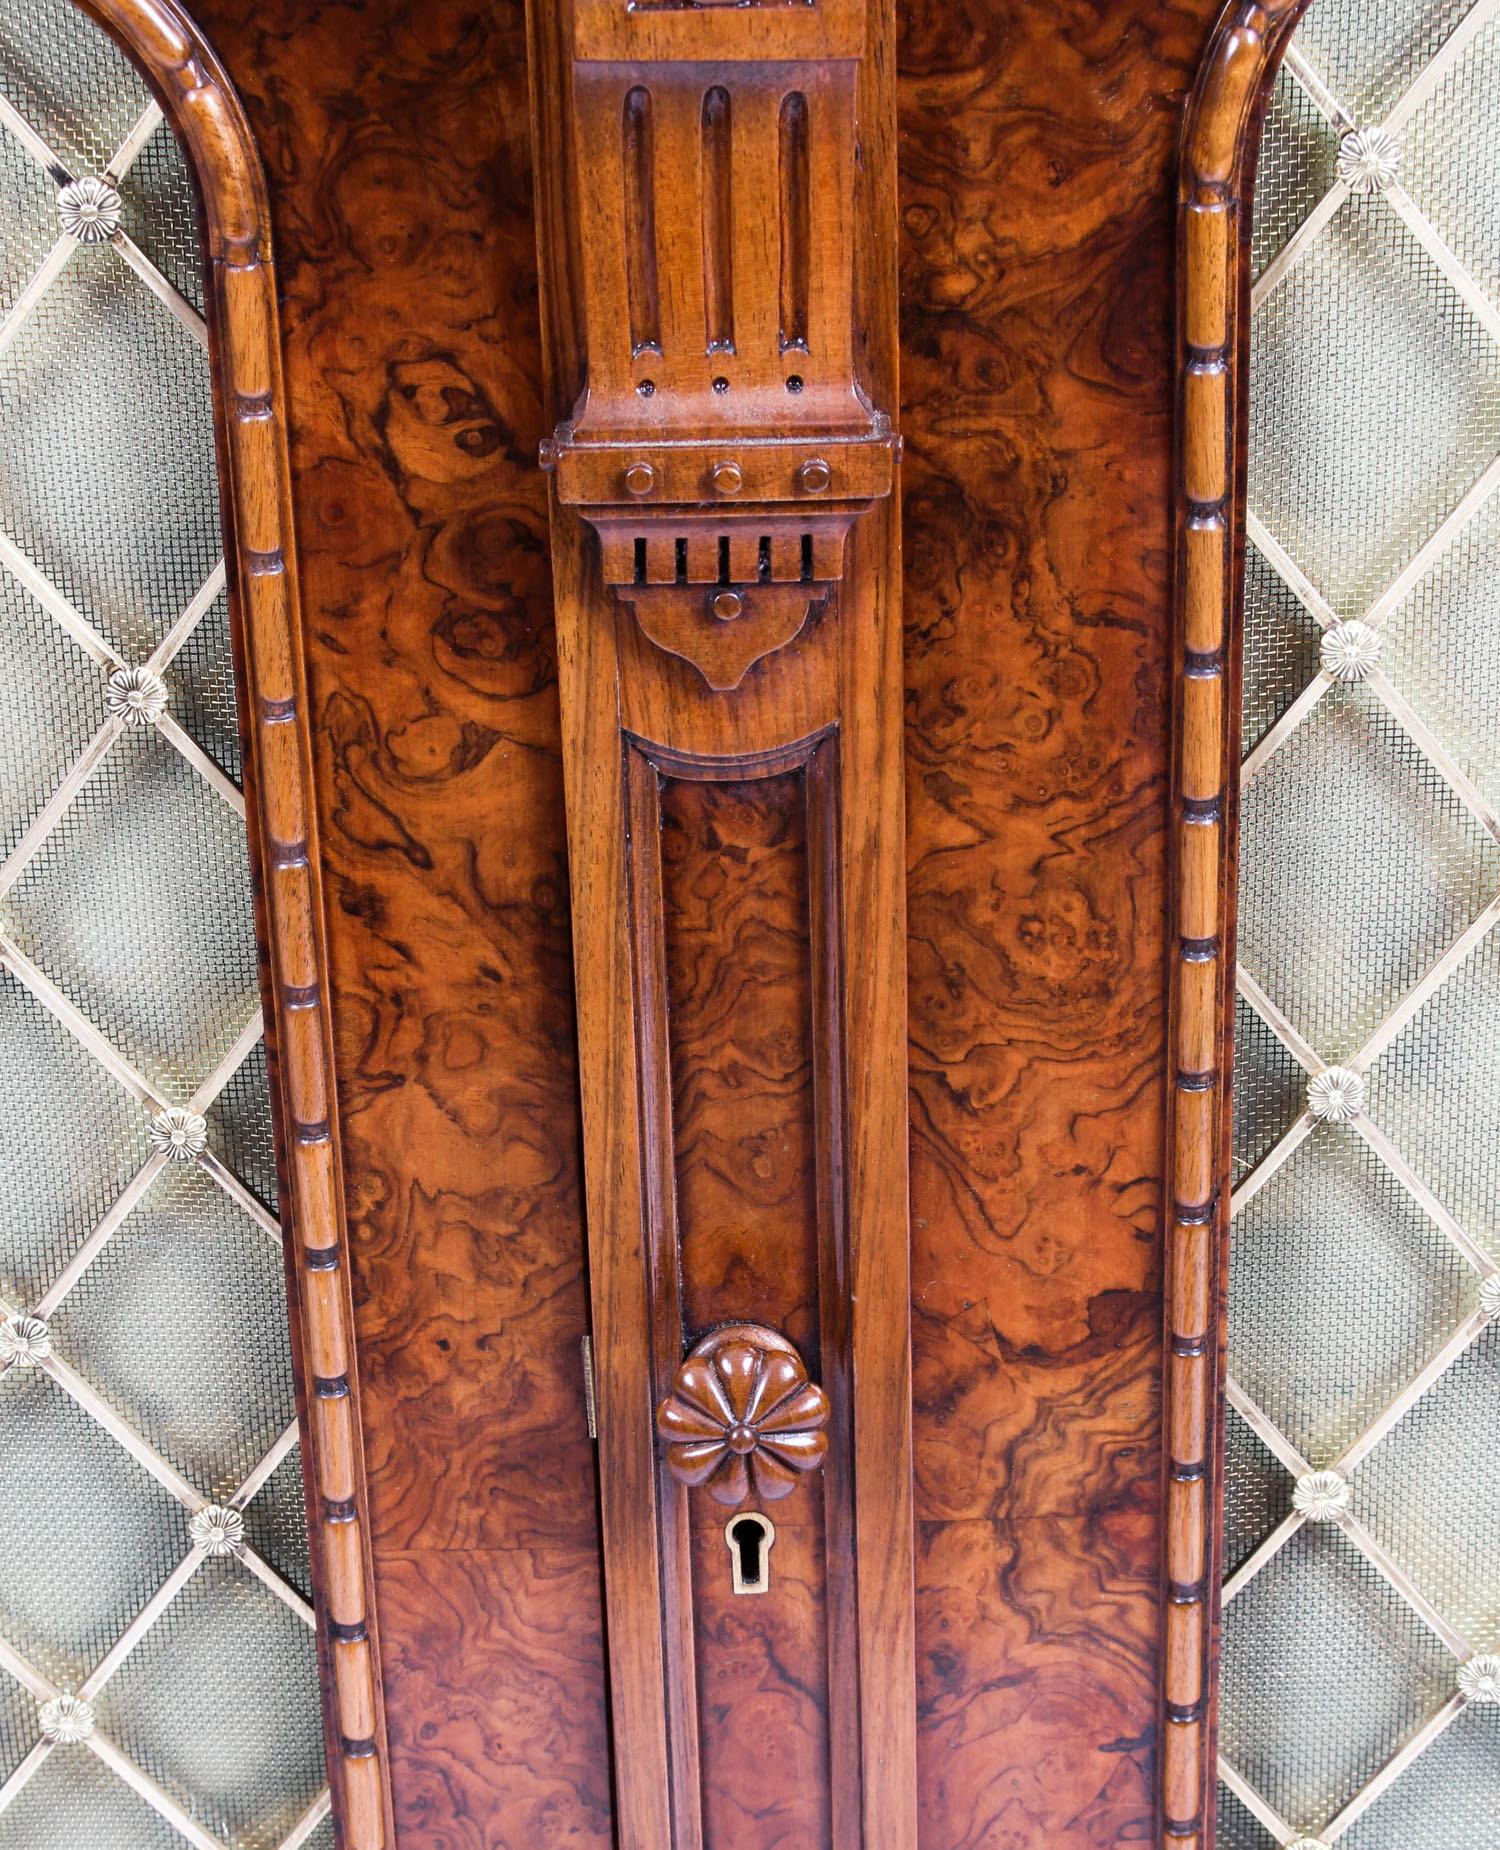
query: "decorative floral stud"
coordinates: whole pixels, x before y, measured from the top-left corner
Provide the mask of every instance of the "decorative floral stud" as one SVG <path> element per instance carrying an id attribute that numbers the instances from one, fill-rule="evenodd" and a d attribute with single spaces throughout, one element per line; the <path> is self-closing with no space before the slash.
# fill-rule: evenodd
<path id="1" fill-rule="evenodd" d="M 1363 1109 L 1366 1095 L 1365 1080 L 1358 1074 L 1343 1067 L 1329 1067 L 1312 1078 L 1307 1087 L 1307 1104 L 1314 1116 L 1322 1122 L 1345 1123 L 1355 1118 Z"/>
<path id="2" fill-rule="evenodd" d="M 1355 130 L 1343 137 L 1339 146 L 1336 169 L 1338 180 L 1354 194 L 1372 194 L 1386 190 L 1396 180 L 1400 159 L 1400 149 L 1392 136 L 1381 128 Z"/>
<path id="3" fill-rule="evenodd" d="M 1359 620 L 1334 622 L 1323 632 L 1320 643 L 1320 659 L 1322 668 L 1336 680 L 1344 682 L 1365 680 L 1378 664 L 1382 643 L 1379 631 Z"/>
<path id="4" fill-rule="evenodd" d="M 167 690 L 161 679 L 145 667 L 126 667 L 113 671 L 106 680 L 104 697 L 106 707 L 111 716 L 134 726 L 144 726 L 159 718 L 167 705 Z"/>
<path id="5" fill-rule="evenodd" d="M 1500 1272 L 1494 1272 L 1482 1279 L 1479 1290 L 1481 1309 L 1490 1317 L 1500 1316 Z"/>
<path id="6" fill-rule="evenodd" d="M 799 1355 L 778 1333 L 753 1325 L 735 1325 L 713 1333 L 697 1345 L 676 1373 L 673 1392 L 658 1406 L 657 1430 L 667 1445 L 667 1466 L 677 1481 L 689 1487 L 706 1485 L 715 1501 L 731 1506 L 741 1503 L 752 1489 L 761 1500 L 774 1501 L 791 1494 L 801 1474 L 817 1469 L 826 1455 L 830 1404 L 822 1389 L 810 1381 Z"/>
<path id="7" fill-rule="evenodd" d="M 202 1115 L 182 1107 L 171 1106 L 157 1113 L 150 1122 L 149 1137 L 155 1149 L 172 1160 L 185 1161 L 193 1159 L 203 1152 L 208 1142 L 206 1121 Z"/>
<path id="8" fill-rule="evenodd" d="M 31 1316 L 19 1315 L 10 1317 L 0 1324 L 0 1363 L 13 1362 L 23 1366 L 35 1366 L 50 1356 L 52 1348 L 51 1332 L 46 1322 Z"/>
<path id="9" fill-rule="evenodd" d="M 1457 1678 L 1459 1689 L 1470 1703 L 1500 1704 L 1500 1657 L 1491 1653 L 1472 1656 L 1458 1668 Z"/>
<path id="10" fill-rule="evenodd" d="M 245 1548 L 244 1525 L 240 1512 L 231 1508 L 209 1504 L 198 1510 L 191 1518 L 188 1527 L 193 1543 L 208 1556 L 241 1555 Z"/>
<path id="11" fill-rule="evenodd" d="M 58 211 L 63 230 L 83 244 L 100 244 L 111 238 L 118 228 L 121 206 L 121 196 L 109 182 L 93 177 L 85 177 L 72 182 L 57 194 Z"/>
<path id="12" fill-rule="evenodd" d="M 41 1705 L 38 1718 L 41 1731 L 47 1741 L 57 1744 L 71 1744 L 84 1741 L 94 1732 L 95 1720 L 92 1708 L 86 1701 L 68 1694 L 61 1694 Z"/>
<path id="13" fill-rule="evenodd" d="M 1296 1480 L 1292 1499 L 1294 1509 L 1312 1522 L 1330 1522 L 1349 1507 L 1351 1493 L 1349 1484 L 1340 1473 L 1330 1470 L 1320 1470 L 1305 1474 Z"/>

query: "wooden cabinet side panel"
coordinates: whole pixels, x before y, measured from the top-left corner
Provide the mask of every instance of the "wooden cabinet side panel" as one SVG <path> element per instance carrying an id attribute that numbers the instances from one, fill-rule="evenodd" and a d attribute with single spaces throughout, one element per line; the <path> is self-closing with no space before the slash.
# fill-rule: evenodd
<path id="1" fill-rule="evenodd" d="M 612 1836 L 595 1483 L 578 1352 L 585 1326 L 572 984 L 545 489 L 534 464 L 542 429 L 523 19 L 512 0 L 379 0 L 311 9 L 295 0 L 202 0 L 193 10 L 240 88 L 268 171 L 278 263 L 329 934 L 354 1299 L 397 1842 L 403 1850 L 466 1850 L 557 1841 L 604 1850 Z"/>

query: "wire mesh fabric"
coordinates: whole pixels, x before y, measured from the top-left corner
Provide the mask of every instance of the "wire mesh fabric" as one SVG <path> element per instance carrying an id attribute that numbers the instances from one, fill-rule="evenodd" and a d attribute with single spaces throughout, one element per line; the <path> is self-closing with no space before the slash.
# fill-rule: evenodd
<path id="1" fill-rule="evenodd" d="M 0 1690 L 0 1850 L 150 1850 L 187 1842 L 206 1850 L 331 1847 L 300 1469 L 241 793 L 195 210 L 186 163 L 138 75 L 70 0 L 0 0 L 0 621 L 10 669 L 0 693 Z"/>
<path id="2" fill-rule="evenodd" d="M 1496 539 L 1500 483 L 1500 0 L 1314 0 L 1279 76 L 1267 119 L 1254 226 L 1240 925 L 1235 1077 L 1219 1849 L 1494 1850 L 1500 1781 L 1500 1171 L 1500 860 Z"/>

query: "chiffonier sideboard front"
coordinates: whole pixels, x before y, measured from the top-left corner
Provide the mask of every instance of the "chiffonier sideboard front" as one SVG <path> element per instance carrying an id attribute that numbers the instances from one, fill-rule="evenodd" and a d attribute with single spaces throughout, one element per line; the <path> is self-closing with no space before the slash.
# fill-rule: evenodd
<path id="1" fill-rule="evenodd" d="M 719 7 L 506 0 L 197 0 L 82 0 L 144 68 L 187 151 L 201 195 L 226 525 L 337 1823 L 346 1848 L 571 1844 L 650 1850 L 951 1850 L 972 1842 L 1210 1850 L 1217 1442 L 1244 370 L 1244 238 L 1260 108 L 1299 5 L 1147 0 Z M 762 1524 L 754 1557 L 732 1539 L 739 1508 Z"/>

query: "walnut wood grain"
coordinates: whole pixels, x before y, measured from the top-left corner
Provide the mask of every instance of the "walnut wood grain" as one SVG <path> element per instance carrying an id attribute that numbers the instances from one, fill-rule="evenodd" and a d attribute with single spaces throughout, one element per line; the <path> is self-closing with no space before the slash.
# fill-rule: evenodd
<path id="1" fill-rule="evenodd" d="M 546 146 L 567 142 L 564 9 L 534 9 L 530 69 L 515 4 L 201 0 L 199 12 L 244 99 L 170 0 L 84 0 L 141 63 L 184 141 L 205 200 L 226 513 L 290 1226 L 301 1377 L 351 1385 L 306 1403 L 320 1615 L 349 1626 L 327 1671 L 340 1841 L 467 1850 L 503 1843 L 673 1845 L 666 1766 L 697 1792 L 708 1850 L 776 1843 L 1069 1850 L 1136 1842 L 1209 1850 L 1238 625 L 1245 384 L 1245 240 L 1259 111 L 1298 4 L 1232 6 L 1215 31 L 1213 0 L 1007 0 L 902 14 L 900 221 L 880 180 L 857 200 L 856 270 L 902 265 L 907 883 L 888 867 L 902 819 L 890 721 L 903 684 L 896 626 L 847 622 L 896 583 L 897 522 L 867 513 L 852 527 L 841 588 L 726 693 L 603 591 L 583 523 L 599 458 L 576 450 L 557 461 L 557 595 L 569 702 L 559 716 L 540 440 L 575 408 L 586 343 L 583 297 L 558 238 L 543 238 L 545 344 L 537 327 L 525 81 Z M 869 1024 L 842 1060 L 786 1054 L 772 1081 L 788 1142 L 764 1187 L 789 1258 L 786 1323 L 840 1410 L 856 1374 L 894 1386 L 864 1433 L 833 1434 L 824 1493 L 778 1503 L 770 1596 L 725 1595 L 724 1511 L 661 1525 L 654 1490 L 610 1531 L 627 1573 L 684 1575 L 705 1589 L 653 1670 L 666 1694 L 637 1725 L 617 1699 L 650 1644 L 614 1626 L 616 1722 L 631 1762 L 612 1809 L 594 1490 L 575 1355 L 585 1325 L 562 756 L 586 807 L 655 821 L 675 916 L 632 913 L 621 834 L 602 828 L 571 868 L 578 909 L 612 920 L 578 970 L 586 1109 L 628 1124 L 657 1037 L 656 1146 L 618 1136 L 590 1179 L 593 1228 L 639 1227 L 640 1177 L 720 1214 L 731 1050 L 803 1012 Z M 897 952 L 909 909 L 918 1722 L 915 1774 L 874 1788 L 836 1772 L 911 1726 L 904 1484 L 841 1531 L 853 1466 L 867 1482 L 908 1452 L 900 1312 L 841 1327 L 837 1294 L 808 1295 L 808 1189 L 822 1274 L 839 1266 L 839 1225 L 874 1224 L 905 1196 L 903 1105 L 888 1054 L 907 1003 Z M 640 1406 L 600 1431 L 604 1475 L 654 1443 L 637 1357 L 612 1340 L 649 1296 L 645 1258 L 594 1298 L 602 1404 Z M 769 913 L 806 921 L 771 946 L 763 1014 L 716 1030 L 715 972 L 766 951 L 729 877 L 737 864 L 767 877 Z M 892 172 L 890 19 L 868 14 L 857 97 L 870 173 Z M 711 213 L 692 312 L 719 323 L 746 257 Z M 858 321 L 849 355 L 874 404 L 896 410 L 895 324 Z M 771 1302 L 754 1254 L 703 1243 L 688 1262 L 713 1316 L 737 1276 Z M 845 1255 L 865 1304 L 905 1302 L 887 1247 L 874 1240 Z M 567 220 L 567 163 L 534 170 L 541 225 Z M 850 1111 L 871 1135 L 845 1153 L 805 1133 Z M 279 254 L 277 320 L 255 143 L 265 155 Z M 674 984 L 693 1027 L 674 1064 L 665 998 Z M 376 1728 L 343 1754 L 337 1693 Z M 1174 185 L 1180 177 L 1180 346 L 1173 343 Z M 646 966 L 661 976 L 652 1010 L 618 1008 Z M 807 285 L 767 264 L 766 313 Z M 856 1667 L 839 1646 L 865 1624 L 882 1640 Z M 651 748 L 600 758 L 588 742 L 625 735 Z M 816 874 L 842 859 L 862 874 L 853 893 Z M 796 445 L 766 471 L 819 459 Z M 841 904 L 878 926 L 845 932 Z"/>
<path id="2" fill-rule="evenodd" d="M 744 782 L 663 781 L 661 840 L 663 918 L 683 1323 L 691 1337 L 735 1318 L 768 1323 L 790 1337 L 816 1376 L 819 1369 L 819 1219 L 812 1027 L 814 1012 L 807 818 L 803 773 L 795 772 Z"/>
<path id="3" fill-rule="evenodd" d="M 814 1025 L 818 1014 L 809 867 L 818 853 L 804 768 L 743 782 L 662 781 L 662 951 L 667 991 L 683 1322 L 689 1335 L 749 1315 L 789 1336 L 816 1375 L 821 1374 L 822 1308 L 837 1312 L 836 1294 L 820 1299 L 819 1277 L 837 1277 L 839 1254 L 820 1252 L 820 1230 L 832 1234 L 835 1218 L 820 1199 Z M 829 1482 L 808 1485 L 773 1509 L 777 1534 L 765 1596 L 737 1598 L 727 1569 L 726 1513 L 705 1489 L 687 1498 L 699 1751 L 705 1839 L 709 1844 L 827 1846 L 830 1832 L 830 1662 L 849 1681 L 846 1575 L 830 1578 L 824 1510 L 838 1527 L 849 1442 L 844 1432 Z"/>
<path id="4" fill-rule="evenodd" d="M 552 515 L 599 1417 L 600 1475 L 620 1841 L 643 1850 L 770 1850 L 782 1844 L 915 1850 L 910 1480 L 897 529 L 889 13 L 865 0 L 821 0 L 816 8 L 628 8 L 616 0 L 538 0 L 531 9 L 533 107 L 542 190 L 538 226 L 555 429 L 541 456 L 553 479 Z M 720 1508 L 655 1453 L 649 1406 L 665 1399 L 699 1320 L 750 1317 L 813 1339 L 832 1410 L 823 1494 L 787 1498 L 770 1592 L 734 1610 Z"/>
<path id="5" fill-rule="evenodd" d="M 1167 1209 L 1165 1386 L 1167 1423 L 1160 1825 L 1164 1850 L 1212 1850 L 1214 1839 L 1223 1480 L 1226 1307 L 1231 1168 L 1234 963 L 1249 342 L 1249 220 L 1261 124 L 1280 57 L 1309 0 L 1235 0 L 1220 17 L 1187 109 L 1179 177 L 1178 451 L 1174 781 L 1174 932 Z"/>
<path id="6" fill-rule="evenodd" d="M 1184 109 L 1214 27 L 1218 0 L 1064 0 L 1056 7 L 992 0 L 977 9 L 907 8 L 900 42 L 901 224 L 916 1474 L 921 1843 L 1071 1850 L 1157 1839 L 1164 1546 L 1162 1217 L 1166 1174 L 1172 657 L 1175 185 Z"/>

